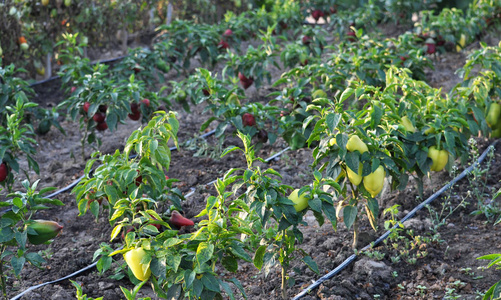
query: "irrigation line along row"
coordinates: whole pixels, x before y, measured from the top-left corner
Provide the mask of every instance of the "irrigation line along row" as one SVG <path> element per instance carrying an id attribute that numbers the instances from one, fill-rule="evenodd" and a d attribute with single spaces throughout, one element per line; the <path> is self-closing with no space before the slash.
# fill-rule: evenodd
<path id="1" fill-rule="evenodd" d="M 92 263 L 92 264 L 87 266 L 64 277 L 51 281 L 40 284 L 30 287 L 21 293 L 10 299 L 10 300 L 14 300 L 19 299 L 25 294 L 29 292 L 44 286 L 62 281 L 68 279 L 77 275 L 93 268 L 97 265 L 97 262 Z M 85 176 L 85 174 L 68 186 L 48 196 L 53 197 L 58 194 L 68 190 L 74 186 L 76 186 L 80 180 L 82 180 Z M 279 156 L 290 149 L 290 147 L 286 147 L 286 148 L 264 160 L 268 162 L 274 159 L 278 159 Z M 191 187 L 190 192 L 185 195 L 185 199 L 189 197 L 195 193 L 195 188 Z M 204 134 L 200 136 L 204 138 L 211 135 L 215 133 L 215 130 L 214 130 Z M 217 181 L 217 179 L 206 184 L 205 186 L 209 186 Z M 176 147 L 172 147 L 171 150 L 176 150 Z M 136 156 L 134 154 L 131 158 Z"/>
<path id="2" fill-rule="evenodd" d="M 494 151 L 494 148 L 500 139 L 494 141 L 471 166 L 467 168 L 450 182 L 417 206 L 399 221 L 402 223 L 413 217 L 418 211 L 425 207 L 460 180 L 470 173 L 478 165 L 484 160 L 490 151 Z M 295 296 L 292 300 L 297 300 L 308 294 L 319 286 L 324 282 L 332 278 L 340 272 L 357 258 L 357 254 L 353 254 L 337 267 L 325 275 L 320 278 L 312 284 Z M 387 238 L 399 225 L 395 224 L 391 229 L 387 231 L 375 241 L 361 249 L 360 251 L 366 251 L 376 246 Z"/>
<path id="3" fill-rule="evenodd" d="M 70 278 L 88 270 L 91 269 L 97 265 L 97 260 L 96 262 L 90 265 L 85 267 L 82 269 L 68 275 L 64 277 L 51 281 L 39 284 L 31 287 L 21 293 L 10 299 L 10 300 L 14 300 L 19 299 L 25 294 L 31 291 L 47 285 L 59 282 Z"/>

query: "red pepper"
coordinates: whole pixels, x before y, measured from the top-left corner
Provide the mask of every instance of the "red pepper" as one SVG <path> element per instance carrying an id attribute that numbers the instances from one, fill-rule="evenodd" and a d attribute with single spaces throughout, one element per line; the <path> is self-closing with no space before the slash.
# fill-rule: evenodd
<path id="1" fill-rule="evenodd" d="M 8 175 L 8 167 L 6 163 L 4 161 L 1 165 L 0 163 L 0 182 L 1 182 L 5 181 Z"/>
<path id="2" fill-rule="evenodd" d="M 193 226 L 194 224 L 194 222 L 193 221 L 182 216 L 178 211 L 174 210 L 171 215 L 170 222 L 173 225 L 179 228 L 183 226 Z"/>

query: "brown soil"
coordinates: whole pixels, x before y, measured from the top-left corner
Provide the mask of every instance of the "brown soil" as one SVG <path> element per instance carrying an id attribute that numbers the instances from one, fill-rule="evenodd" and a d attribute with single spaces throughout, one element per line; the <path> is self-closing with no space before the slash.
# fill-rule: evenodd
<path id="1" fill-rule="evenodd" d="M 409 250 L 411 256 L 420 250 L 424 257 L 408 262 L 402 254 L 400 262 L 392 262 L 391 257 L 398 256 L 391 243 L 398 243 L 398 250 L 404 250 L 404 243 L 412 240 L 412 236 L 403 232 L 403 239 L 379 246 L 369 254 L 364 254 L 336 276 L 302 299 L 443 299 L 448 291 L 465 299 L 476 299 L 479 294 L 501 278 L 499 271 L 478 269 L 487 263 L 475 259 L 482 255 L 499 252 L 501 243 L 501 228 L 488 223 L 483 215 L 475 217 L 469 214 L 477 208 L 477 199 L 469 195 L 475 183 L 466 179 L 461 181 L 450 191 L 436 199 L 429 210 L 441 211 L 441 203 L 449 203 L 453 209 L 463 200 L 470 203 L 464 207 L 459 208 L 438 227 L 437 222 L 443 220 L 424 209 L 405 225 L 414 231 L 413 235 L 428 238 Z M 64 192 L 57 197 L 66 205 L 37 213 L 36 218 L 56 220 L 64 225 L 64 232 L 49 246 L 36 246 L 32 249 L 42 251 L 47 261 L 42 270 L 26 265 L 20 278 L 9 277 L 9 298 L 34 285 L 65 276 L 92 263 L 93 254 L 103 242 L 109 243 L 111 229 L 105 215 L 96 222 L 90 214 L 79 217 L 74 195 Z M 305 237 L 302 248 L 314 258 L 319 267 L 320 275 L 315 274 L 300 262 L 294 263 L 291 274 L 296 283 L 289 288 L 289 295 L 293 296 L 323 275 L 335 268 L 354 252 L 351 248 L 352 233 L 340 222 L 336 233 L 328 222 L 319 227 L 312 214 L 308 212 L 306 219 L 308 225 L 301 228 Z M 68 131 L 66 136 L 54 130 L 45 135 L 36 137 L 40 146 L 36 158 L 40 165 L 40 175 L 30 174 L 32 179 L 42 178 L 41 185 L 62 188 L 82 174 L 84 163 L 80 157 L 80 133 L 73 122 L 63 121 L 62 125 Z M 179 187 L 186 193 L 193 187 L 199 187 L 183 204 L 188 217 L 193 218 L 204 206 L 205 198 L 214 191 L 205 185 L 231 168 L 246 166 L 242 155 L 236 152 L 225 158 L 193 157 L 194 151 L 184 150 L 172 153 L 172 164 L 167 176 L 180 179 Z M 266 279 L 252 265 L 243 263 L 235 276 L 241 281 L 249 299 L 280 299 L 280 270 L 276 266 Z M 298 187 L 311 183 L 310 166 L 313 158 L 309 149 L 286 152 L 278 161 L 272 161 L 269 165 L 281 174 L 285 184 Z M 84 292 L 90 297 L 103 297 L 107 300 L 124 299 L 119 287 L 134 288 L 127 279 L 117 280 L 108 278 L 114 273 L 99 274 L 95 268 L 71 278 L 83 285 Z M 461 80 L 453 73 L 465 62 L 466 54 L 444 54 L 435 58 L 435 70 L 427 72 L 430 84 L 447 91 Z M 422 201 L 414 185 L 410 184 L 404 191 L 385 193 L 382 197 L 383 209 L 396 204 L 401 205 L 399 219 Z M 75 288 L 66 280 L 28 292 L 22 299 L 75 299 Z M 100 150 L 107 153 L 123 148 L 124 140 L 141 124 L 130 120 L 112 133 L 108 131 L 102 134 L 103 144 Z M 197 108 L 190 115 L 178 109 L 181 128 L 179 138 L 182 143 L 198 134 L 200 126 L 207 117 Z M 490 195 L 501 187 L 501 147 L 498 146 L 486 177 L 486 192 Z M 50 95 L 39 103 L 59 103 L 64 95 L 57 92 L 57 81 L 36 87 L 38 95 Z M 366 220 L 361 220 L 361 244 L 366 245 L 385 232 L 383 222 L 387 218 L 380 218 L 378 233 L 372 230 Z M 446 172 L 432 175 L 425 185 L 425 199 L 452 179 Z M 266 145 L 258 154 L 265 158 L 287 146 L 280 141 L 272 145 Z M 265 87 L 258 90 L 253 87 L 246 92 L 251 100 L 266 96 L 271 88 Z M 149 296 L 156 299 L 150 287 L 145 285 L 140 292 L 141 297 Z M 485 150 L 490 141 L 477 137 L 480 150 Z M 487 44 L 495 45 L 498 41 L 486 35 Z M 229 138 L 224 147 L 239 141 L 235 138 Z M 380 259 L 374 258 L 379 254 L 385 256 Z M 215 145 L 210 137 L 208 145 Z M 486 168 L 485 162 L 480 168 Z"/>

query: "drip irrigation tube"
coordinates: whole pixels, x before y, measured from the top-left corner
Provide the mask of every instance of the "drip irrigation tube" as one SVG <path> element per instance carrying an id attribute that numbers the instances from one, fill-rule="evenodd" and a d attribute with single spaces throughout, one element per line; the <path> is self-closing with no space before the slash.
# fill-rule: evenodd
<path id="1" fill-rule="evenodd" d="M 31 291 L 47 285 L 59 282 L 65 280 L 91 269 L 97 265 L 97 262 L 94 262 L 94 263 L 79 270 L 64 277 L 58 279 L 33 286 L 27 289 L 21 293 L 10 299 L 10 300 L 14 300 L 19 299 L 25 294 Z"/>
<path id="2" fill-rule="evenodd" d="M 16 300 L 21 298 L 25 294 L 31 291 L 47 285 L 59 282 L 70 278 L 79 274 L 95 267 L 98 262 L 95 262 L 87 266 L 64 277 L 51 281 L 40 284 L 30 287 L 24 291 L 9 300 Z M 267 162 L 276 159 L 285 152 L 291 148 L 286 146 L 286 148 L 264 160 Z M 70 186 L 74 186 L 86 175 L 83 175 L 78 179 L 68 186 L 62 189 L 63 190 L 67 190 L 71 188 Z M 186 198 L 194 194 L 195 190 L 194 188 L 191 188 L 189 193 L 185 195 L 185 199 Z M 208 132 L 200 136 L 202 137 L 206 137 L 214 134 L 215 130 Z M 206 184 L 207 186 L 217 181 L 218 180 L 214 180 Z M 60 190 L 50 195 L 48 196 L 54 196 L 53 194 L 57 194 L 55 193 L 62 191 Z"/>
<path id="3" fill-rule="evenodd" d="M 462 179 L 467 175 L 479 164 L 483 161 L 490 151 L 492 151 L 499 140 L 493 142 L 471 166 L 467 168 L 450 182 L 417 206 L 399 221 L 402 223 L 413 217 L 416 213 L 437 198 L 444 192 L 453 186 L 457 182 Z M 312 284 L 295 296 L 292 300 L 298 300 L 318 287 L 319 285 L 335 276 L 351 263 L 357 258 L 357 254 L 353 254 L 337 267 L 325 275 L 320 278 Z M 361 249 L 360 251 L 365 251 L 370 249 L 382 242 L 390 235 L 392 231 L 398 227 L 398 223 L 391 228 L 391 229 L 387 231 L 375 241 Z"/>

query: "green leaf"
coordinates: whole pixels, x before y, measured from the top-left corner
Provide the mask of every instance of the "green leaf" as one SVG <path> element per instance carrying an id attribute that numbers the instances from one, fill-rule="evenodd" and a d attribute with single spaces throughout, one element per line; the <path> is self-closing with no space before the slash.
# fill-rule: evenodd
<path id="1" fill-rule="evenodd" d="M 185 270 L 184 277 L 185 285 L 187 289 L 190 289 L 196 277 L 196 272 L 188 269 L 189 270 Z"/>
<path id="2" fill-rule="evenodd" d="M 201 242 L 198 246 L 196 254 L 196 260 L 199 266 L 202 266 L 203 264 L 211 259 L 214 251 L 214 245 L 206 242 Z"/>
<path id="3" fill-rule="evenodd" d="M 26 259 L 24 256 L 20 257 L 13 256 L 11 259 L 11 264 L 14 270 L 14 272 L 15 276 L 19 276 L 20 273 L 26 261 Z"/>
<path id="4" fill-rule="evenodd" d="M 342 103 L 343 102 L 353 94 L 354 90 L 351 88 L 346 88 L 348 89 L 344 90 L 340 97 L 340 100 L 338 100 Z"/>
<path id="5" fill-rule="evenodd" d="M 120 287 L 120 288 L 125 296 L 127 300 L 134 300 L 134 297 L 133 297 L 131 292 L 125 288 L 121 286 Z"/>
<path id="6" fill-rule="evenodd" d="M 233 283 L 240 291 L 242 295 L 246 300 L 247 298 L 247 297 L 244 289 L 240 282 L 235 278 L 231 278 L 229 281 Z"/>
<path id="7" fill-rule="evenodd" d="M 233 256 L 229 255 L 224 255 L 221 261 L 222 265 L 229 271 L 232 272 L 237 272 L 238 270 L 238 261 Z"/>
<path id="8" fill-rule="evenodd" d="M 252 260 L 248 253 L 243 249 L 243 247 L 238 244 L 234 241 L 231 245 L 230 247 L 230 251 L 236 256 L 248 262 L 252 262 Z"/>
<path id="9" fill-rule="evenodd" d="M 359 153 L 355 152 L 347 152 L 345 157 L 345 161 L 347 165 L 353 172 L 358 173 L 359 165 Z"/>
<path id="10" fill-rule="evenodd" d="M 335 132 L 335 130 L 338 125 L 340 120 L 341 120 L 341 115 L 336 113 L 329 113 L 326 117 L 326 123 L 331 133 L 334 134 Z"/>
<path id="11" fill-rule="evenodd" d="M 111 257 L 107 256 L 102 256 L 98 261 L 96 265 L 97 268 L 100 273 L 102 273 L 109 269 L 111 267 L 112 261 L 113 261 Z"/>
<path id="12" fill-rule="evenodd" d="M 335 231 L 337 228 L 337 222 L 336 211 L 333 205 L 324 201 L 322 201 L 322 209 L 324 213 L 330 221 L 331 222 L 334 229 Z"/>
<path id="13" fill-rule="evenodd" d="M 261 270 L 262 267 L 264 262 L 264 256 L 266 252 L 266 248 L 268 248 L 264 245 L 261 245 L 257 250 L 255 253 L 253 261 L 255 267 Z"/>
<path id="14" fill-rule="evenodd" d="M 26 260 L 30 263 L 38 267 L 42 266 L 40 265 L 46 262 L 43 258 L 43 257 L 38 254 L 39 253 L 30 252 L 29 253 L 25 253 Z"/>
<path id="15" fill-rule="evenodd" d="M 171 267 L 174 271 L 176 273 L 181 262 L 181 256 L 177 254 L 166 255 L 166 264 Z"/>
<path id="16" fill-rule="evenodd" d="M 344 222 L 347 229 L 350 229 L 354 222 L 357 216 L 358 212 L 357 207 L 355 206 L 346 206 L 343 211 Z"/>
<path id="17" fill-rule="evenodd" d="M 232 300 L 236 299 L 235 298 L 233 294 L 233 290 L 232 292 L 231 288 L 228 283 L 225 282 L 221 280 L 219 280 L 220 285 L 221 285 L 226 293 L 230 298 Z"/>
<path id="18" fill-rule="evenodd" d="M 314 260 L 309 256 L 304 256 L 302 260 L 311 270 L 317 274 L 319 274 L 319 271 L 318 266 Z"/>
<path id="19" fill-rule="evenodd" d="M 230 146 L 226 148 L 221 155 L 221 157 L 223 157 L 229 153 L 236 150 L 242 150 L 239 147 L 235 146 Z"/>
<path id="20" fill-rule="evenodd" d="M 206 288 L 211 291 L 218 293 L 220 292 L 220 288 L 219 281 L 211 274 L 204 273 L 201 279 L 201 280 L 205 288 Z"/>
<path id="21" fill-rule="evenodd" d="M 0 229 L 0 243 L 4 243 L 9 241 L 13 239 L 14 237 L 14 231 L 9 227 L 4 227 Z"/>
<path id="22" fill-rule="evenodd" d="M 322 201 L 318 198 L 315 197 L 315 198 L 309 200 L 308 203 L 309 207 L 311 207 L 313 211 L 317 212 L 321 212 L 322 210 Z"/>

